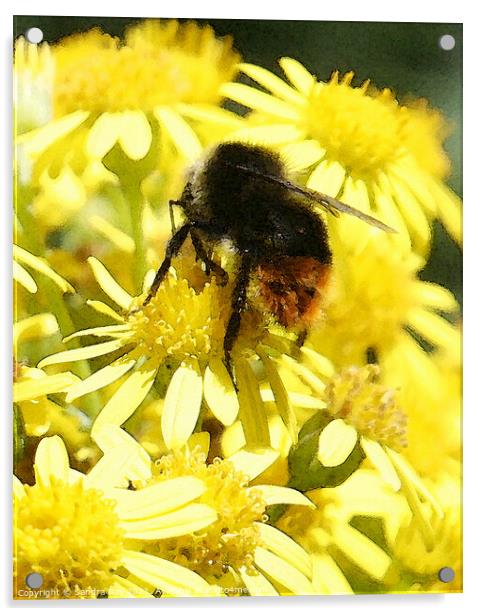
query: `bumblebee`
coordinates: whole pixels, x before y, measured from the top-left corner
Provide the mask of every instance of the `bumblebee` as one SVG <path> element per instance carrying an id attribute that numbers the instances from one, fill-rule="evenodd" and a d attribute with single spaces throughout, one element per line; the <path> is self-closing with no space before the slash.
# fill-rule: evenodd
<path id="1" fill-rule="evenodd" d="M 185 214 L 185 223 L 174 232 L 167 245 L 165 256 L 144 302 L 148 303 L 156 293 L 174 258 L 190 235 L 197 259 L 204 263 L 206 274 L 214 273 L 221 285 L 228 281 L 228 273 L 210 257 L 211 247 L 223 240 L 229 239 L 239 256 L 239 264 L 231 304 L 231 312 L 224 339 L 224 350 L 226 365 L 230 369 L 230 354 L 239 331 L 242 313 L 246 306 L 248 284 L 254 276 L 259 286 L 259 293 L 267 308 L 283 327 L 307 329 L 316 314 L 329 276 L 332 260 L 326 225 L 312 207 L 313 202 L 319 204 L 332 214 L 347 213 L 387 232 L 394 232 L 391 228 L 378 220 L 331 197 L 316 191 L 298 186 L 289 180 L 281 158 L 275 153 L 263 147 L 228 141 L 219 145 L 204 159 L 193 166 L 188 174 L 186 185 L 179 200 L 170 201 L 170 206 L 179 205 Z"/>

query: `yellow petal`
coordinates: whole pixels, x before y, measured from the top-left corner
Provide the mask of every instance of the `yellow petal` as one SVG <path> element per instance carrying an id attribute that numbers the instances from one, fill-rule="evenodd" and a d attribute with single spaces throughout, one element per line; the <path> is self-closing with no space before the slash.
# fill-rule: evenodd
<path id="1" fill-rule="evenodd" d="M 152 133 L 151 128 L 145 114 L 139 110 L 130 110 L 122 112 L 120 118 L 119 135 L 118 139 L 121 146 L 127 156 L 133 160 L 139 160 L 145 157 L 149 151 L 152 140 Z"/>
<path id="2" fill-rule="evenodd" d="M 147 518 L 126 521 L 122 520 L 119 524 L 124 531 L 126 538 L 149 540 L 157 540 L 180 536 L 195 532 L 206 527 L 215 522 L 217 518 L 217 514 L 215 510 L 207 505 L 201 504 L 190 504 L 172 512 Z"/>
<path id="3" fill-rule="evenodd" d="M 158 368 L 146 364 L 142 368 L 131 373 L 109 400 L 97 417 L 92 427 L 92 438 L 96 439 L 96 431 L 104 426 L 111 425 L 120 426 L 134 413 L 138 406 L 142 403 L 149 392 L 155 379 Z"/>
<path id="4" fill-rule="evenodd" d="M 130 451 L 119 448 L 108 450 L 90 471 L 85 478 L 85 483 L 86 487 L 107 491 L 108 497 L 112 497 L 110 493 L 112 489 L 118 487 L 127 488 L 129 485 L 129 481 L 134 481 L 138 479 L 135 473 L 131 474 L 132 466 L 130 462 Z"/>
<path id="5" fill-rule="evenodd" d="M 222 360 L 215 358 L 210 360 L 204 374 L 204 397 L 208 405 L 214 416 L 226 426 L 231 425 L 235 420 L 238 414 L 239 408 L 239 404 L 235 388 L 230 376 Z"/>
<path id="6" fill-rule="evenodd" d="M 325 383 L 317 376 L 306 366 L 293 359 L 293 358 L 287 355 L 282 355 L 282 363 L 284 364 L 305 383 L 317 394 L 324 398 Z"/>
<path id="7" fill-rule="evenodd" d="M 39 397 L 58 392 L 64 392 L 70 387 L 80 382 L 79 378 L 70 372 L 61 373 L 37 379 L 31 379 L 14 383 L 13 390 L 13 402 L 20 402 L 24 400 L 33 400 Z"/>
<path id="8" fill-rule="evenodd" d="M 118 314 L 109 306 L 101 301 L 93 300 L 87 300 L 86 303 L 98 312 L 105 315 L 110 317 L 118 322 L 124 323 L 124 319 Z"/>
<path id="9" fill-rule="evenodd" d="M 220 94 L 237 102 L 243 105 L 268 114 L 281 119 L 297 122 L 300 118 L 300 112 L 291 105 L 273 96 L 246 85 L 238 83 L 224 83 L 220 89 Z"/>
<path id="10" fill-rule="evenodd" d="M 394 229 L 397 233 L 390 236 L 391 241 L 399 244 L 401 250 L 406 253 L 411 250 L 411 241 L 406 224 L 401 214 L 390 193 L 382 189 L 375 184 L 372 188 L 376 208 L 374 214 L 377 218 Z"/>
<path id="11" fill-rule="evenodd" d="M 324 159 L 315 169 L 307 181 L 307 187 L 318 191 L 333 197 L 337 197 L 344 183 L 346 172 L 344 168 L 336 161 L 330 162 Z"/>
<path id="12" fill-rule="evenodd" d="M 40 313 L 26 318 L 14 324 L 14 333 L 13 337 L 15 346 L 19 340 L 26 341 L 32 339 L 50 336 L 58 332 L 59 327 L 55 316 L 49 313 Z"/>
<path id="13" fill-rule="evenodd" d="M 37 157 L 54 143 L 66 136 L 76 128 L 89 116 L 89 112 L 85 111 L 77 111 L 57 120 L 52 121 L 40 128 L 30 132 L 26 133 L 19 138 L 17 143 L 22 147 L 27 155 L 33 157 Z"/>
<path id="14" fill-rule="evenodd" d="M 276 528 L 266 524 L 259 523 L 255 523 L 260 535 L 262 541 L 265 547 L 291 564 L 295 568 L 303 573 L 306 577 L 310 579 L 312 574 L 312 566 L 310 558 L 307 552 L 297 543 L 293 539 Z"/>
<path id="15" fill-rule="evenodd" d="M 88 359 L 110 353 L 122 347 L 124 342 L 117 340 L 107 342 L 79 348 L 65 351 L 54 354 L 45 358 L 38 364 L 38 368 L 42 368 L 50 365 Z"/>
<path id="16" fill-rule="evenodd" d="M 428 245 L 431 234 L 427 218 L 416 198 L 407 190 L 403 184 L 394 177 L 390 177 L 389 181 L 395 201 L 400 211 L 406 222 L 412 237 L 418 246 L 423 249 Z"/>
<path id="17" fill-rule="evenodd" d="M 284 423 L 287 428 L 293 443 L 297 443 L 298 430 L 297 419 L 293 409 L 287 392 L 283 382 L 276 368 L 276 364 L 264 353 L 260 351 L 259 355 L 264 365 L 277 408 Z"/>
<path id="18" fill-rule="evenodd" d="M 69 390 L 66 397 L 66 402 L 69 403 L 86 394 L 102 388 L 116 381 L 129 371 L 135 365 L 135 360 L 129 360 L 123 358 L 95 372 L 85 379 L 72 385 Z"/>
<path id="19" fill-rule="evenodd" d="M 228 129 L 230 132 L 236 130 L 243 125 L 244 119 L 230 111 L 218 107 L 214 105 L 202 104 L 178 104 L 175 108 L 182 115 L 188 118 L 207 124 L 213 124 Z"/>
<path id="20" fill-rule="evenodd" d="M 95 433 L 95 442 L 104 453 L 104 456 L 99 463 L 95 466 L 93 470 L 97 471 L 97 465 L 105 459 L 110 452 L 114 452 L 114 455 L 119 455 L 119 452 L 128 456 L 125 465 L 121 458 L 119 465 L 124 464 L 123 469 L 123 481 L 119 484 L 114 481 L 104 485 L 108 486 L 123 485 L 129 480 L 145 481 L 151 478 L 151 460 L 149 455 L 141 445 L 136 440 L 120 427 L 113 425 L 104 425 L 97 429 Z M 92 470 L 88 476 L 91 479 Z M 118 468 L 117 475 L 120 474 Z M 111 457 L 111 461 L 115 459 Z M 101 480 L 105 479 L 101 476 Z"/>
<path id="21" fill-rule="evenodd" d="M 96 327 L 78 331 L 64 338 L 62 342 L 66 343 L 74 339 L 87 336 L 108 337 L 118 338 L 120 334 L 124 332 L 129 330 L 129 325 L 125 324 L 120 325 L 111 325 L 99 327 Z"/>
<path id="22" fill-rule="evenodd" d="M 119 118 L 119 114 L 115 113 L 102 113 L 95 121 L 88 134 L 86 145 L 86 152 L 89 157 L 101 159 L 112 149 L 117 141 L 119 134 L 120 123 Z"/>
<path id="23" fill-rule="evenodd" d="M 332 533 L 334 542 L 349 558 L 370 575 L 377 580 L 383 580 L 391 564 L 391 560 L 387 553 L 370 540 L 369 538 L 346 523 L 333 524 Z"/>
<path id="24" fill-rule="evenodd" d="M 280 151 L 282 158 L 290 172 L 298 172 L 308 168 L 321 160 L 325 154 L 325 150 L 320 146 L 318 141 L 314 140 L 304 140 L 283 146 Z"/>
<path id="25" fill-rule="evenodd" d="M 173 479 L 166 480 L 136 491 L 117 490 L 116 496 L 117 506 L 116 510 L 119 517 L 123 520 L 133 520 L 162 515 L 176 510 L 197 498 L 206 491 L 206 486 L 203 481 L 194 477 L 181 477 Z"/>
<path id="26" fill-rule="evenodd" d="M 240 567 L 239 573 L 251 596 L 279 596 L 279 594 L 274 587 L 265 576 L 264 576 L 258 571 L 247 571 L 245 567 Z"/>
<path id="27" fill-rule="evenodd" d="M 239 416 L 242 424 L 247 446 L 253 448 L 262 447 L 260 448 L 269 447 L 270 443 L 270 439 L 269 428 L 265 408 L 261 398 L 258 381 L 249 363 L 246 360 L 242 359 L 236 362 L 236 378 L 239 391 L 238 395 L 240 406 Z"/>
<path id="28" fill-rule="evenodd" d="M 16 245 L 13 245 L 13 253 L 14 259 L 36 270 L 49 278 L 64 292 L 74 293 L 75 291 L 73 287 L 63 278 L 52 269 L 45 259 L 39 257 Z"/>
<path id="29" fill-rule="evenodd" d="M 279 458 L 279 452 L 269 448 L 262 451 L 253 452 L 243 449 L 226 458 L 236 467 L 236 469 L 244 473 L 250 480 L 254 479 L 262 473 L 274 463 Z"/>
<path id="30" fill-rule="evenodd" d="M 407 324 L 416 331 L 424 338 L 431 343 L 447 350 L 452 356 L 457 356 L 460 350 L 461 340 L 458 330 L 450 323 L 442 317 L 422 308 L 415 307 L 409 310 L 407 317 Z"/>
<path id="31" fill-rule="evenodd" d="M 36 450 L 34 467 L 36 480 L 37 483 L 50 484 L 51 477 L 61 481 L 68 482 L 69 468 L 69 464 L 68 453 L 62 440 L 59 436 L 45 437 L 40 442 Z"/>
<path id="32" fill-rule="evenodd" d="M 433 283 L 418 280 L 413 282 L 413 289 L 416 294 L 419 301 L 421 303 L 432 308 L 448 312 L 454 312 L 458 310 L 458 304 L 453 294 L 446 288 L 434 283 Z"/>
<path id="33" fill-rule="evenodd" d="M 91 267 L 97 281 L 105 293 L 116 303 L 125 310 L 129 309 L 133 300 L 132 296 L 123 289 L 111 275 L 102 263 L 94 257 L 88 257 L 88 262 Z"/>
<path id="34" fill-rule="evenodd" d="M 292 104 L 297 105 L 303 105 L 305 100 L 303 96 L 302 96 L 281 79 L 271 72 L 266 69 L 256 65 L 246 63 L 242 63 L 238 65 L 239 70 L 243 72 L 266 89 L 271 91 L 271 93 Z"/>
<path id="35" fill-rule="evenodd" d="M 334 560 L 328 553 L 316 553 L 312 555 L 313 563 L 313 587 L 317 594 L 354 594 L 350 586 L 343 573 Z"/>
<path id="36" fill-rule="evenodd" d="M 31 276 L 21 265 L 14 261 L 13 264 L 13 279 L 20 284 L 29 292 L 33 294 L 37 292 L 38 287 L 34 280 Z"/>
<path id="37" fill-rule="evenodd" d="M 122 251 L 132 255 L 135 251 L 135 242 L 131 237 L 116 227 L 100 216 L 94 215 L 89 218 L 90 225 L 104 237 Z"/>
<path id="38" fill-rule="evenodd" d="M 189 438 L 186 446 L 189 451 L 192 451 L 196 448 L 201 450 L 204 457 L 204 461 L 206 461 L 209 452 L 210 444 L 210 436 L 209 432 L 197 432 L 192 434 Z"/>
<path id="39" fill-rule="evenodd" d="M 181 365 L 176 371 L 170 381 L 166 395 L 162 414 L 161 427 L 163 438 L 168 448 L 178 448 L 185 444 L 192 433 L 198 419 L 201 405 L 203 388 L 202 383 L 202 377 L 198 365 Z"/>
<path id="40" fill-rule="evenodd" d="M 156 588 L 173 595 L 182 597 L 189 596 L 212 596 L 213 590 L 209 584 L 200 576 L 186 568 L 166 560 L 158 558 L 154 556 L 133 551 L 124 550 L 122 558 L 123 564 L 134 576 Z"/>
<path id="41" fill-rule="evenodd" d="M 288 57 L 284 57 L 279 60 L 279 64 L 289 80 L 298 91 L 305 96 L 309 94 L 316 82 L 315 78 L 311 75 L 303 65 L 298 61 Z"/>
<path id="42" fill-rule="evenodd" d="M 253 486 L 252 490 L 260 491 L 267 506 L 278 504 L 287 504 L 308 506 L 313 509 L 316 508 L 313 502 L 300 492 L 291 488 L 273 485 L 264 485 L 261 484 Z"/>
<path id="43" fill-rule="evenodd" d="M 186 121 L 180 115 L 170 108 L 166 107 L 158 107 L 154 109 L 154 114 L 158 120 L 161 126 L 167 133 L 177 149 L 184 157 L 187 161 L 192 162 L 199 158 L 202 152 L 202 147 L 196 134 Z"/>
<path id="44" fill-rule="evenodd" d="M 441 220 L 449 233 L 456 241 L 460 243 L 462 238 L 462 204 L 460 198 L 447 187 L 440 183 L 433 181 L 431 188 L 436 201 L 438 213 Z"/>
<path id="45" fill-rule="evenodd" d="M 343 463 L 351 453 L 356 444 L 358 436 L 357 431 L 351 426 L 347 424 L 341 419 L 336 419 L 328 424 L 320 434 L 319 439 L 317 456 L 319 460 L 324 466 L 331 467 L 337 466 Z"/>
<path id="46" fill-rule="evenodd" d="M 255 551 L 255 564 L 260 568 L 273 580 L 281 584 L 296 595 L 313 594 L 313 589 L 311 584 L 307 577 L 300 571 L 287 562 L 282 558 L 261 547 L 257 547 Z"/>
<path id="47" fill-rule="evenodd" d="M 333 365 L 329 359 L 319 353 L 308 347 L 304 346 L 301 349 L 301 353 L 321 376 L 322 377 L 331 378 L 334 374 L 335 370 Z"/>
<path id="48" fill-rule="evenodd" d="M 400 479 L 384 448 L 377 442 L 361 436 L 360 443 L 368 459 L 379 472 L 383 480 L 395 491 L 400 490 L 401 484 Z"/>

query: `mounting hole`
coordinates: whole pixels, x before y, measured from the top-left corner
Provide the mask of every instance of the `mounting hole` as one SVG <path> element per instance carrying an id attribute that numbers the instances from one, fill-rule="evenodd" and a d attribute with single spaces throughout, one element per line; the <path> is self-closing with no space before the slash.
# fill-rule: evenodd
<path id="1" fill-rule="evenodd" d="M 38 589 L 42 586 L 43 582 L 43 578 L 41 574 L 34 572 L 27 574 L 25 581 L 27 586 L 31 589 Z"/>
<path id="2" fill-rule="evenodd" d="M 444 583 L 449 583 L 453 581 L 455 577 L 455 573 L 453 569 L 450 567 L 443 567 L 443 568 L 439 570 L 438 575 L 440 581 Z"/>
<path id="3" fill-rule="evenodd" d="M 43 39 L 43 32 L 40 28 L 36 27 L 33 27 L 28 29 L 25 33 L 26 38 L 29 43 L 36 44 L 40 43 Z"/>
<path id="4" fill-rule="evenodd" d="M 454 49 L 456 42 L 454 37 L 450 34 L 445 34 L 440 37 L 439 42 L 439 46 L 445 51 L 449 51 L 453 49 Z"/>

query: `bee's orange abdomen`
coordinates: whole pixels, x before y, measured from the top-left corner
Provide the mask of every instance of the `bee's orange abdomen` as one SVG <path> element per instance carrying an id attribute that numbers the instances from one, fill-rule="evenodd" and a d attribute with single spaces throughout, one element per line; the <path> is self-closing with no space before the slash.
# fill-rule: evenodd
<path id="1" fill-rule="evenodd" d="M 300 326 L 306 326 L 313 322 L 319 315 L 322 305 L 323 292 L 329 279 L 330 271 L 330 266 L 310 257 L 279 257 L 272 261 L 263 263 L 258 266 L 256 272 L 259 282 L 259 294 L 267 310 L 273 314 L 282 326 L 289 328 Z"/>

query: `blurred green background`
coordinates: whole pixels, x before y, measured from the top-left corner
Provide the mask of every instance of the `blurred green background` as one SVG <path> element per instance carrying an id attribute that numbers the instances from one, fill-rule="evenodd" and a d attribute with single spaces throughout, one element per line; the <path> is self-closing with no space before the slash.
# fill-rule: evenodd
<path id="1" fill-rule="evenodd" d="M 276 60 L 282 56 L 291 56 L 301 61 L 309 71 L 325 81 L 334 69 L 342 71 L 355 70 L 357 84 L 368 78 L 379 88 L 390 87 L 402 98 L 408 95 L 427 98 L 431 105 L 441 110 L 451 125 L 453 131 L 445 144 L 453 165 L 448 183 L 458 194 L 462 194 L 461 168 L 462 164 L 462 24 L 424 23 L 343 22 L 200 19 L 198 23 L 210 23 L 218 35 L 232 35 L 235 45 L 245 61 L 262 65 L 282 76 Z M 140 20 L 131 18 L 39 16 L 15 16 L 14 21 L 14 37 L 21 35 L 32 26 L 42 29 L 45 41 L 54 42 L 63 36 L 97 26 L 111 34 L 120 36 L 126 26 Z M 462 259 L 460 250 L 446 234 L 440 225 L 436 223 L 431 257 L 422 274 L 422 278 L 438 282 L 451 289 L 461 303 L 462 299 Z M 439 39 L 443 34 L 451 34 L 455 40 L 455 48 L 447 52 L 440 47 Z"/>

